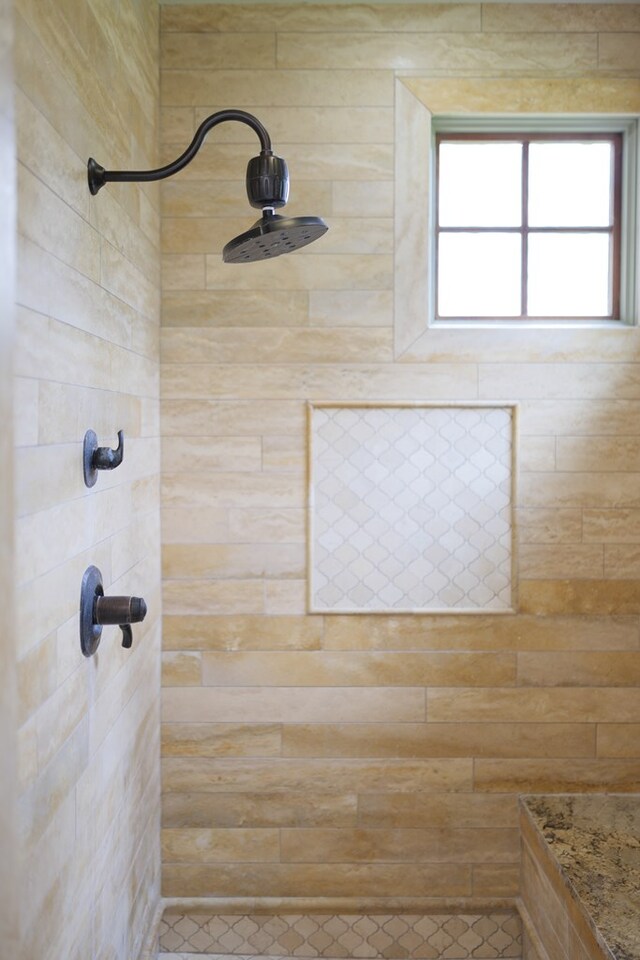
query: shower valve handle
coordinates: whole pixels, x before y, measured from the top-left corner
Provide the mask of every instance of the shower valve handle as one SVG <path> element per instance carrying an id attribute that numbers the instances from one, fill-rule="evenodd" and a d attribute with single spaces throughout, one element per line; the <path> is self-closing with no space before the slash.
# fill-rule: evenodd
<path id="1" fill-rule="evenodd" d="M 92 430 L 86 430 L 83 446 L 83 467 L 85 486 L 90 487 L 95 485 L 99 470 L 113 470 L 122 463 L 124 454 L 124 434 L 122 430 L 118 430 L 118 446 L 115 450 L 108 447 L 99 447 L 96 433 Z"/>
<path id="2" fill-rule="evenodd" d="M 118 446 L 115 450 L 108 447 L 99 447 L 93 452 L 92 463 L 93 467 L 99 470 L 112 470 L 121 464 L 124 453 L 124 434 L 122 430 L 118 430 Z"/>
<path id="3" fill-rule="evenodd" d="M 88 657 L 97 651 L 104 625 L 116 625 L 122 630 L 122 646 L 129 649 L 132 645 L 132 630 L 130 624 L 140 622 L 145 618 L 147 611 L 146 602 L 141 597 L 123 596 L 105 596 L 104 592 L 101 572 L 94 566 L 90 566 L 85 572 L 82 583 L 80 609 L 80 634 L 82 653 Z"/>

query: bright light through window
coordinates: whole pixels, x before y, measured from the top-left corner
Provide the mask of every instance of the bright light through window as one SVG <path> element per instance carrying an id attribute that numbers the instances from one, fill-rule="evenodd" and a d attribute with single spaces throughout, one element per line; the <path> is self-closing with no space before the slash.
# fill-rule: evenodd
<path id="1" fill-rule="evenodd" d="M 556 136 L 549 134 L 442 134 L 437 137 L 437 316 L 441 318 L 545 318 L 616 318 L 619 309 L 620 177 L 622 139 L 620 134 L 583 134 Z"/>

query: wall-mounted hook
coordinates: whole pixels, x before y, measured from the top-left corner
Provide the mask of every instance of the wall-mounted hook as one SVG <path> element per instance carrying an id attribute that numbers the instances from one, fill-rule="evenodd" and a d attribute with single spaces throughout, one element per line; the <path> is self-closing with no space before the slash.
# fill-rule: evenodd
<path id="1" fill-rule="evenodd" d="M 80 632 L 81 648 L 84 656 L 88 657 L 95 653 L 100 643 L 103 626 L 110 624 L 119 626 L 122 632 L 122 646 L 129 649 L 132 644 L 132 632 L 130 624 L 142 621 L 147 614 L 147 606 L 142 598 L 126 596 L 105 597 L 101 572 L 96 566 L 89 566 L 83 575 L 80 604 Z"/>
<path id="2" fill-rule="evenodd" d="M 99 447 L 96 433 L 92 430 L 88 430 L 85 435 L 83 449 L 83 465 L 85 486 L 91 487 L 96 483 L 98 470 L 112 470 L 122 463 L 124 452 L 124 434 L 122 430 L 118 431 L 118 446 L 115 450 L 108 447 Z"/>

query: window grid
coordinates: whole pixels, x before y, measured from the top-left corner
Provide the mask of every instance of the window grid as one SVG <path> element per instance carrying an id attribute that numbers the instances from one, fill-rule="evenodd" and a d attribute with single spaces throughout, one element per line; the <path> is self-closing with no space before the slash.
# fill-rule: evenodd
<path id="1" fill-rule="evenodd" d="M 436 134 L 436 258 L 436 279 L 438 275 L 439 242 L 441 233 L 498 233 L 519 234 L 521 238 L 521 314 L 516 316 L 500 316 L 499 320 L 551 320 L 549 316 L 539 317 L 530 315 L 527 308 L 528 294 L 528 238 L 531 233 L 565 233 L 606 234 L 611 237 L 610 288 L 611 313 L 601 316 L 588 316 L 590 320 L 606 320 L 619 319 L 620 311 L 621 194 L 623 135 L 619 133 L 551 133 L 483 132 L 463 133 L 449 132 Z M 612 146 L 612 223 L 607 227 L 597 226 L 531 227 L 528 222 L 529 154 L 530 142 L 609 142 Z M 504 141 L 522 143 L 522 177 L 521 198 L 522 202 L 521 223 L 519 227 L 472 226 L 440 227 L 439 214 L 440 144 L 455 141 L 495 142 Z M 477 319 L 471 316 L 463 317 L 440 316 L 438 304 L 440 282 L 436 281 L 435 320 Z M 584 316 L 563 316 L 562 321 L 583 320 Z"/>

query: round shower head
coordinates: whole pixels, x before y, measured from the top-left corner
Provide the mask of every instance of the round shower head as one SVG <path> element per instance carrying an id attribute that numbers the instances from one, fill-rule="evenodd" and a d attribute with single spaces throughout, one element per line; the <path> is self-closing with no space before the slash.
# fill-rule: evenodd
<path id="1" fill-rule="evenodd" d="M 229 263 L 245 263 L 273 258 L 296 250 L 316 240 L 329 229 L 321 218 L 312 216 L 287 218 L 265 210 L 262 217 L 250 229 L 227 243 L 223 250 L 223 261 Z"/>

